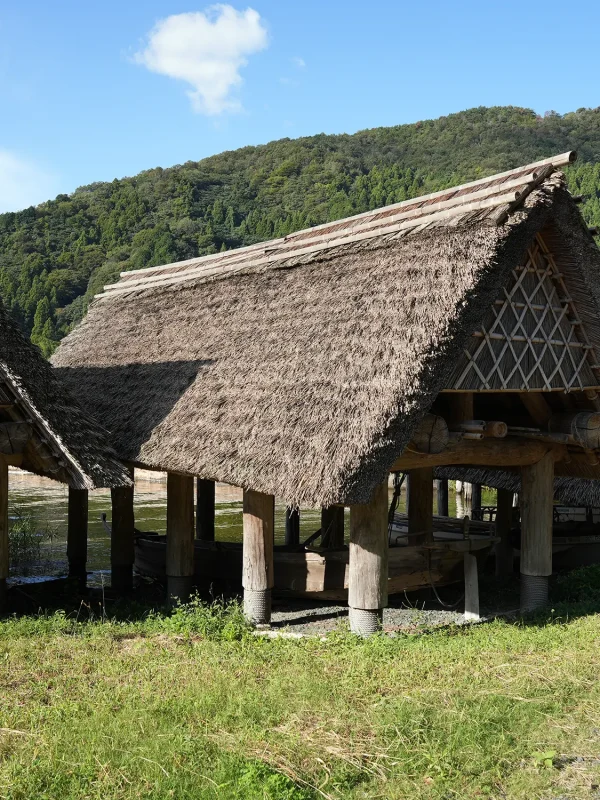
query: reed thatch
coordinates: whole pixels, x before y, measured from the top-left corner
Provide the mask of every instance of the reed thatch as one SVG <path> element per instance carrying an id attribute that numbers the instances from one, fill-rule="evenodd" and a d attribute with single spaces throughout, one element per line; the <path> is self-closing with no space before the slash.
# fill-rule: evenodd
<path id="1" fill-rule="evenodd" d="M 487 180 L 488 197 L 479 201 L 485 181 L 450 192 L 293 235 L 282 240 L 203 259 L 128 274 L 93 302 L 83 323 L 64 340 L 53 360 L 66 381 L 83 395 L 86 405 L 109 428 L 113 445 L 122 459 L 144 466 L 214 479 L 272 494 L 292 504 L 365 503 L 410 439 L 413 431 L 447 381 L 462 350 L 539 230 L 578 219 L 569 250 L 577 260 L 594 245 L 559 175 L 551 167 L 542 173 L 534 165 Z M 600 298 L 592 293 L 592 304 L 600 313 Z"/>
<path id="2" fill-rule="evenodd" d="M 0 303 L 0 417 L 27 425 L 32 434 L 23 454 L 23 468 L 67 483 L 74 488 L 87 489 L 128 485 L 131 481 L 128 474 L 107 441 L 107 432 L 79 407 L 70 391 L 62 383 L 57 372 L 43 357 L 40 351 L 28 341 Z"/>

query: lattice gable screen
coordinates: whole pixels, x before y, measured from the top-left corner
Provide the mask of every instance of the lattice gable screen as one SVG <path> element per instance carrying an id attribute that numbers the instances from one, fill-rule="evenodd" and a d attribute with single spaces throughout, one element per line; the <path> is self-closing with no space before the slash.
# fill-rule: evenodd
<path id="1" fill-rule="evenodd" d="M 509 281 L 479 330 L 475 332 L 468 343 L 448 385 L 449 389 L 470 391 L 575 390 L 597 386 L 599 382 L 591 368 L 596 359 L 567 290 L 563 278 L 542 238 L 538 236 L 528 251 L 525 264 L 513 270 Z"/>

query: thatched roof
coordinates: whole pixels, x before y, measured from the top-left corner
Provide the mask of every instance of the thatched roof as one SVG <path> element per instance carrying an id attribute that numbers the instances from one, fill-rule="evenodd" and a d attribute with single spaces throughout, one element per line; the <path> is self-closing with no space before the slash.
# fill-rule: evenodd
<path id="1" fill-rule="evenodd" d="M 559 158 L 266 243 L 172 265 L 127 273 L 93 302 L 83 323 L 63 341 L 53 360 L 67 381 L 81 392 L 89 409 L 109 428 L 113 445 L 121 458 L 139 465 L 210 478 L 277 495 L 291 504 L 364 503 L 408 442 L 417 424 L 447 381 L 460 354 L 537 233 L 550 225 L 566 230 L 576 259 L 599 256 L 556 167 L 571 157 Z M 600 298 L 585 284 L 593 268 L 581 279 L 600 314 Z"/>
<path id="2" fill-rule="evenodd" d="M 27 426 L 30 435 L 24 450 L 22 467 L 30 471 L 63 481 L 75 488 L 88 489 L 99 487 L 115 487 L 130 484 L 129 475 L 107 442 L 107 433 L 88 415 L 81 410 L 70 391 L 62 383 L 56 371 L 43 357 L 40 351 L 28 341 L 0 303 L 0 422 Z"/>

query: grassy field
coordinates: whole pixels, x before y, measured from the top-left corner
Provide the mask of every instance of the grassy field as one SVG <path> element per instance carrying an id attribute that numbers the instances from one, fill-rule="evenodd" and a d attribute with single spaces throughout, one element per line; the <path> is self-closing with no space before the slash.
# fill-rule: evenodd
<path id="1" fill-rule="evenodd" d="M 590 612 L 589 575 L 572 579 L 562 592 L 571 605 L 557 605 L 547 616 L 514 624 L 498 621 L 476 627 L 361 641 L 343 632 L 322 640 L 269 640 L 249 634 L 237 607 L 191 605 L 170 615 L 139 615 L 137 621 L 85 620 L 58 613 L 9 619 L 0 623 L 0 798 L 58 800 L 156 798 L 307 800 L 322 798 L 445 798 L 520 798 L 549 800 L 600 797 L 595 785 L 600 783 L 600 616 Z"/>

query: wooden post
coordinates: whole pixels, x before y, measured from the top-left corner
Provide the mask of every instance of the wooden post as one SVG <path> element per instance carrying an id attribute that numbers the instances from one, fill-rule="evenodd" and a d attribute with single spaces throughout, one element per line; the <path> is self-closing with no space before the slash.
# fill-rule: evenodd
<path id="1" fill-rule="evenodd" d="M 471 519 L 481 519 L 482 495 L 482 488 L 480 484 L 472 484 L 471 499 Z"/>
<path id="2" fill-rule="evenodd" d="M 298 546 L 300 542 L 300 518 L 299 509 L 297 508 L 286 507 L 285 516 L 285 545 L 290 546 Z"/>
<path id="3" fill-rule="evenodd" d="M 422 544 L 433 541 L 433 468 L 427 467 L 410 471 L 408 525 L 408 539 L 409 545 Z"/>
<path id="4" fill-rule="evenodd" d="M 9 573 L 9 526 L 8 503 L 8 465 L 5 459 L 0 456 L 0 612 L 4 612 L 6 608 L 7 580 Z"/>
<path id="5" fill-rule="evenodd" d="M 343 546 L 344 542 L 344 506 L 331 506 L 329 507 L 322 507 L 321 512 L 321 546 L 324 548 L 338 548 Z"/>
<path id="6" fill-rule="evenodd" d="M 497 506 L 495 531 L 496 536 L 500 537 L 500 541 L 496 543 L 495 550 L 495 571 L 496 577 L 507 577 L 513 573 L 513 549 L 510 535 L 513 513 L 513 493 L 505 489 L 498 489 L 497 494 Z"/>
<path id="7" fill-rule="evenodd" d="M 441 479 L 437 481 L 437 512 L 439 516 L 449 517 L 449 504 L 448 483 L 448 479 Z"/>
<path id="8" fill-rule="evenodd" d="M 352 631 L 362 636 L 367 636 L 382 628 L 383 609 L 387 606 L 388 587 L 388 486 L 386 481 L 375 489 L 372 499 L 368 504 L 351 506 L 350 512 L 349 590 L 348 597 L 350 626 Z"/>
<path id="9" fill-rule="evenodd" d="M 177 601 L 186 602 L 189 598 L 193 583 L 194 567 L 194 477 L 173 473 L 167 473 L 167 512 L 166 559 L 167 593 L 169 602 Z"/>
<path id="10" fill-rule="evenodd" d="M 244 590 L 244 612 L 249 621 L 257 625 L 265 625 L 270 623 L 271 615 L 271 592 L 274 582 L 273 548 L 274 532 L 274 496 L 244 489 L 243 502 L 243 558 L 242 583 Z"/>
<path id="11" fill-rule="evenodd" d="M 448 417 L 447 421 L 450 430 L 458 430 L 461 423 L 474 419 L 474 398 L 472 392 L 454 392 L 443 395 L 446 399 L 448 411 Z"/>
<path id="12" fill-rule="evenodd" d="M 133 577 L 135 525 L 134 518 L 134 488 L 133 484 L 129 487 L 122 487 L 111 490 L 112 510 L 111 557 L 111 584 L 113 591 L 119 594 L 124 594 L 130 591 L 133 585 Z M 134 473 L 132 468 L 129 472 L 133 482 Z"/>
<path id="13" fill-rule="evenodd" d="M 553 487 L 554 461 L 552 454 L 548 453 L 536 464 L 522 468 L 521 519 L 521 554 L 520 561 L 521 583 L 521 611 L 530 610 L 542 607 L 548 602 L 548 577 L 552 572 Z"/>
<path id="14" fill-rule="evenodd" d="M 464 568 L 465 596 L 464 600 L 465 606 L 464 616 L 466 620 L 477 620 L 480 618 L 477 562 L 476 556 L 469 552 L 465 552 L 464 557 Z"/>
<path id="15" fill-rule="evenodd" d="M 196 538 L 205 541 L 215 541 L 215 482 L 211 480 L 206 480 L 198 478 L 196 484 L 197 497 L 196 500 Z"/>
<path id="16" fill-rule="evenodd" d="M 80 588 L 85 589 L 87 576 L 86 568 L 87 556 L 88 524 L 88 491 L 76 489 L 69 487 L 68 501 L 67 550 L 67 555 L 69 570 L 69 577 L 77 578 L 80 583 Z"/>

